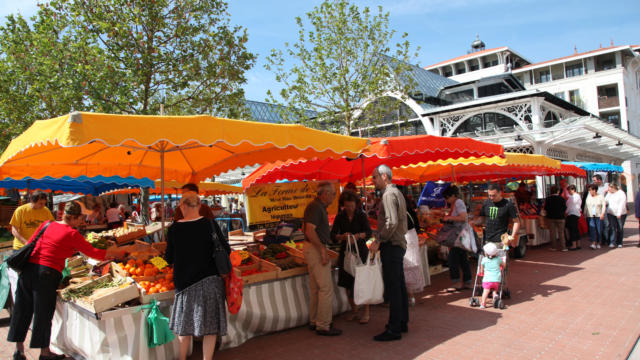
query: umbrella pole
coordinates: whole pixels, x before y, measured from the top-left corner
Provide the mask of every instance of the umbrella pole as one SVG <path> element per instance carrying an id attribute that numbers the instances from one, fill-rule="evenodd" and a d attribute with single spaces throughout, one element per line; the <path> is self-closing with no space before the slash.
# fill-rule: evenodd
<path id="1" fill-rule="evenodd" d="M 362 157 L 361 156 L 362 174 L 362 197 L 364 197 L 366 203 L 366 187 L 365 180 L 366 176 L 365 171 L 365 167 L 364 158 Z"/>
<path id="2" fill-rule="evenodd" d="M 165 186 L 164 167 L 164 154 L 165 156 L 164 148 L 164 144 L 160 150 L 161 180 L 161 210 L 162 208 L 161 215 L 161 240 L 166 242 L 165 235 L 165 214 L 166 212 L 164 195 L 165 197 L 165 189 L 164 184 Z"/>

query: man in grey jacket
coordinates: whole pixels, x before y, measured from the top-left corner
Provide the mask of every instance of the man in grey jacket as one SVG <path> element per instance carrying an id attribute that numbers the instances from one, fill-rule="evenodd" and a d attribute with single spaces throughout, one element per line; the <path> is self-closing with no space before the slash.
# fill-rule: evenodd
<path id="1" fill-rule="evenodd" d="M 407 214 L 404 196 L 392 183 L 392 171 L 387 165 L 380 165 L 373 172 L 372 177 L 375 187 L 382 192 L 382 199 L 378 217 L 378 227 L 376 237 L 369 250 L 373 254 L 379 250 L 381 254 L 385 292 L 385 296 L 389 301 L 389 319 L 384 332 L 374 337 L 374 341 L 389 341 L 401 339 L 401 332 L 408 332 L 408 296 L 405 281 L 403 266 L 403 260 L 406 250 Z"/>

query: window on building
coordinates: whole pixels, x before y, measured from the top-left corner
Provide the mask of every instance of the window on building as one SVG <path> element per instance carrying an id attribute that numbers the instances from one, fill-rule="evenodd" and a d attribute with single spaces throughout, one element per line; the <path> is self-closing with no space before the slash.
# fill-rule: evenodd
<path id="1" fill-rule="evenodd" d="M 543 125 L 546 128 L 551 127 L 558 123 L 559 123 L 560 119 L 557 113 L 556 113 L 552 111 L 548 111 L 544 118 Z"/>
<path id="2" fill-rule="evenodd" d="M 565 95 L 565 93 L 563 92 L 556 92 L 558 93 L 554 93 L 554 97 L 555 96 L 564 100 L 566 100 Z"/>
<path id="3" fill-rule="evenodd" d="M 599 108 L 608 108 L 615 107 L 619 106 L 618 88 L 618 84 L 608 84 L 610 85 L 605 85 L 597 87 L 598 99 L 598 104 Z"/>
<path id="4" fill-rule="evenodd" d="M 479 64 L 476 60 L 475 62 L 471 63 L 470 67 L 470 71 L 474 71 L 479 70 Z"/>
<path id="5" fill-rule="evenodd" d="M 496 58 L 495 60 L 491 60 L 484 62 L 484 66 L 485 68 L 490 67 L 496 66 L 498 65 L 498 61 Z"/>
<path id="6" fill-rule="evenodd" d="M 583 107 L 583 102 L 580 96 L 580 93 L 578 89 L 574 90 L 570 90 L 569 93 L 569 102 L 579 107 Z"/>
<path id="7" fill-rule="evenodd" d="M 620 128 L 621 125 L 620 114 L 619 110 L 614 112 L 600 113 L 600 118 L 605 121 L 619 128 Z"/>
<path id="8" fill-rule="evenodd" d="M 610 54 L 606 54 L 599 56 L 595 58 L 596 71 L 602 71 L 612 69 L 614 69 L 616 66 L 615 54 L 611 53 Z"/>
<path id="9" fill-rule="evenodd" d="M 514 91 L 501 81 L 500 83 L 496 83 L 478 87 L 478 96 L 479 98 L 496 95 L 504 94 L 513 92 Z"/>
<path id="10" fill-rule="evenodd" d="M 453 75 L 451 68 L 446 68 L 443 73 L 445 77 L 449 77 Z"/>
<path id="11" fill-rule="evenodd" d="M 640 71 L 636 71 L 636 85 L 637 89 L 640 89 Z"/>
<path id="12" fill-rule="evenodd" d="M 565 68 L 566 77 L 571 77 L 583 75 L 583 68 L 582 63 L 574 63 L 576 64 L 566 65 Z"/>
<path id="13" fill-rule="evenodd" d="M 466 72 L 466 68 L 465 68 L 464 64 L 461 64 L 456 67 L 456 73 L 458 74 L 462 74 Z"/>
<path id="14" fill-rule="evenodd" d="M 509 117 L 499 113 L 485 113 L 472 116 L 463 123 L 455 130 L 453 135 L 460 135 L 491 130 L 496 129 L 514 129 L 512 128 L 518 124 L 514 120 Z"/>
<path id="15" fill-rule="evenodd" d="M 538 72 L 537 83 L 542 83 L 551 81 L 551 74 L 549 70 L 541 70 Z"/>

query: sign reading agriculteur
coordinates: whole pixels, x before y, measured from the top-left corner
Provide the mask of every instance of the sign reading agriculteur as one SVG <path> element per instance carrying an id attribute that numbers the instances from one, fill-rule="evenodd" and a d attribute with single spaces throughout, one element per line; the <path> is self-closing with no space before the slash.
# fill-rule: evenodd
<path id="1" fill-rule="evenodd" d="M 266 184 L 256 184 L 250 187 L 246 192 L 248 206 L 247 210 L 248 224 L 254 224 L 276 222 L 282 220 L 304 217 L 304 211 L 306 207 L 317 195 L 317 188 L 318 182 L 292 182 L 290 183 Z M 338 206 L 337 196 L 334 201 L 327 209 L 328 214 L 336 214 Z M 339 183 L 334 184 L 337 193 L 339 193 Z"/>

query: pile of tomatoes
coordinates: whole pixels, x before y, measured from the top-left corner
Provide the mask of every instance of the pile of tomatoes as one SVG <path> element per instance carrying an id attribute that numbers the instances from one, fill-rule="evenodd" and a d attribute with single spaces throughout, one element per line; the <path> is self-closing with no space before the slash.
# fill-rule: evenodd
<path id="1" fill-rule="evenodd" d="M 142 281 L 138 282 L 139 286 L 145 290 L 146 294 L 151 294 L 160 293 L 168 291 L 175 289 L 173 281 L 173 273 L 169 272 L 163 277 L 159 277 L 154 281 Z"/>

